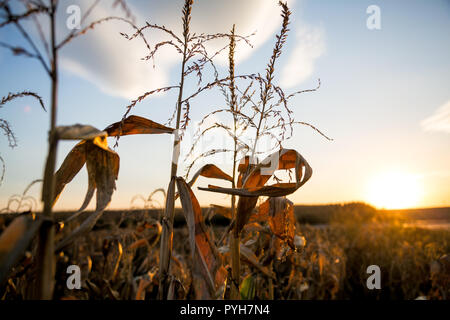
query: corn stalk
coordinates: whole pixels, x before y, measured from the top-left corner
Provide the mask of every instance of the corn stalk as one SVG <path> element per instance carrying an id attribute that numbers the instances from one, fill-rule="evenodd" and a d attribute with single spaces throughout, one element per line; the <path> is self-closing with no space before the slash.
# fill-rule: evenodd
<path id="1" fill-rule="evenodd" d="M 184 85 L 189 38 L 189 26 L 191 15 L 193 0 L 186 0 L 183 10 L 183 53 L 181 69 L 180 81 L 178 98 L 177 102 L 175 135 L 174 136 L 172 162 L 170 176 L 171 180 L 168 188 L 166 205 L 162 221 L 162 231 L 160 247 L 159 276 L 159 286 L 158 299 L 165 299 L 167 295 L 168 285 L 168 276 L 172 252 L 173 236 L 173 229 L 175 198 L 175 179 L 177 175 L 178 164 L 180 148 L 180 123 L 182 110 L 183 92 Z"/>
<path id="2" fill-rule="evenodd" d="M 49 142 L 49 146 L 44 175 L 42 194 L 42 199 L 44 206 L 42 214 L 44 221 L 39 232 L 39 239 L 37 253 L 37 260 L 38 264 L 37 269 L 37 282 L 35 296 L 36 299 L 52 299 L 55 280 L 54 242 L 55 228 L 52 222 L 52 210 L 54 186 L 54 175 L 58 142 L 55 131 L 56 125 L 58 91 L 58 51 L 56 46 L 55 23 L 55 15 L 57 7 L 57 1 L 52 1 L 49 14 L 50 20 L 50 42 L 52 51 L 50 76 L 52 84 L 51 87 L 51 98 Z"/>
<path id="3" fill-rule="evenodd" d="M 238 147 L 238 143 L 236 134 L 238 122 L 236 111 L 237 105 L 237 100 L 235 90 L 235 71 L 234 73 L 235 66 L 234 62 L 235 40 L 235 26 L 233 25 L 230 38 L 229 55 L 229 76 L 230 80 L 229 87 L 231 95 L 231 110 L 233 114 L 234 145 L 233 156 L 232 183 L 232 188 L 236 187 L 235 183 L 236 173 L 236 166 Z M 240 277 L 240 235 L 233 232 L 230 236 L 230 243 L 232 264 L 231 287 L 231 299 L 236 300 L 240 299 L 239 287 Z M 235 195 L 231 195 L 231 205 L 232 219 L 236 219 L 236 199 Z"/>

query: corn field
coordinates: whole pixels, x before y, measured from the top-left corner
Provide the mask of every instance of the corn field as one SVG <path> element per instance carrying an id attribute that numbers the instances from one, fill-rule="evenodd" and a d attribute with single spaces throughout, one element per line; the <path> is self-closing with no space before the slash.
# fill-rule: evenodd
<path id="1" fill-rule="evenodd" d="M 58 1 L 23 1 L 23 12 L 14 11 L 9 1 L 0 1 L 0 28 L 15 27 L 29 46 L 21 48 L 1 41 L 0 45 L 14 54 L 36 60 L 47 75 L 51 88 L 50 102 L 44 102 L 39 94 L 28 91 L 7 94 L 1 99 L 0 107 L 25 96 L 34 98 L 49 115 L 48 152 L 42 179 L 33 183 L 42 183 L 42 211 L 34 212 L 27 190 L 10 201 L 17 204 L 17 212 L 0 218 L 0 298 L 6 300 L 43 299 L 171 300 L 176 299 L 214 300 L 219 299 L 245 300 L 318 299 L 413 299 L 424 296 L 429 299 L 449 299 L 450 288 L 449 267 L 450 236 L 448 232 L 401 228 L 391 221 L 384 227 L 376 219 L 368 224 L 358 224 L 358 212 L 348 211 L 349 218 L 322 229 L 300 224 L 295 214 L 295 205 L 287 198 L 302 188 L 313 175 L 312 166 L 298 149 L 284 148 L 285 142 L 294 135 L 296 126 L 307 126 L 329 142 L 333 140 L 312 124 L 296 120 L 291 100 L 294 96 L 319 91 L 321 82 L 316 87 L 287 94 L 275 83 L 277 64 L 289 35 L 291 12 L 286 3 L 278 2 L 282 21 L 273 43 L 273 51 L 262 73 L 240 74 L 235 62 L 236 42 L 251 46 L 251 35 L 238 35 L 239 26 L 230 24 L 229 31 L 214 34 L 192 33 L 190 27 L 194 1 L 186 0 L 181 10 L 181 34 L 163 25 L 152 24 L 136 25 L 131 11 L 124 0 L 114 2 L 124 13 L 124 17 L 105 17 L 71 33 L 61 40 L 55 27 L 55 15 L 60 9 Z M 101 130 L 88 124 L 58 125 L 59 51 L 71 41 L 83 41 L 83 34 L 96 31 L 97 24 L 121 23 L 135 31 L 121 34 L 127 41 L 141 41 L 149 51 L 142 61 L 153 62 L 161 47 L 171 47 L 179 56 L 179 83 L 161 88 L 150 88 L 124 107 L 123 117 Z M 145 200 L 146 210 L 131 210 L 112 215 L 105 211 L 114 196 L 120 168 L 120 154 L 114 150 L 123 135 L 172 135 L 173 141 L 169 180 L 166 187 L 156 190 Z M 179 158 L 185 130 L 191 125 L 191 111 L 198 108 L 195 97 L 216 89 L 222 94 L 225 106 L 203 115 L 199 124 L 205 124 L 218 113 L 228 116 L 232 125 L 217 121 L 196 132 L 185 160 Z M 137 104 L 158 94 L 170 91 L 176 93 L 175 109 L 167 123 L 161 124 L 133 113 Z M 54 213 L 54 205 L 65 196 L 64 189 L 84 167 L 88 170 L 88 187 L 83 202 L 78 210 L 69 214 Z M 382 286 L 390 289 L 374 292 L 366 289 L 366 266 L 376 263 L 389 273 L 383 277 Z M 216 128 L 231 141 L 232 149 L 224 149 L 219 146 L 203 150 L 200 140 Z M 196 195 L 197 191 L 227 195 L 229 206 L 210 205 L 202 209 Z M 74 145 L 58 169 L 56 158 L 58 145 L 61 140 L 74 140 Z M 35 21 L 45 53 L 40 50 L 22 23 L 25 19 Z M 225 153 L 233 167 L 230 172 L 213 163 L 197 165 L 220 153 Z M 80 269 L 80 285 L 74 290 L 67 284 L 71 265 Z M 7 120 L 1 119 L 0 126 L 12 147 L 17 142 Z M 222 53 L 227 53 L 227 74 L 220 75 L 214 59 Z M 198 177 L 219 180 L 229 186 L 198 185 Z M 213 40 L 223 42 L 223 49 L 208 53 L 207 43 Z M 168 40 L 152 44 L 150 35 L 154 32 L 165 34 Z M 151 198 L 156 193 L 163 194 L 164 202 L 155 209 Z M 188 78 L 199 79 L 194 91 L 184 85 Z M 37 15 L 46 17 L 49 22 L 46 29 L 35 19 Z M 95 211 L 86 210 L 95 194 Z M 270 137 L 270 143 L 262 146 L 262 137 Z M 219 216 L 223 224 L 213 223 Z"/>

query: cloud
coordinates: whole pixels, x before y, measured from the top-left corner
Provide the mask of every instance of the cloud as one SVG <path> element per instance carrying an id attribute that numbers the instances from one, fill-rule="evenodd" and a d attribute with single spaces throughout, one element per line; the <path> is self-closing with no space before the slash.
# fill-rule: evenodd
<path id="1" fill-rule="evenodd" d="M 133 33 L 132 27 L 120 22 L 107 22 L 102 25 L 96 26 L 95 30 L 87 32 L 82 38 L 74 40 L 63 49 L 61 56 L 62 67 L 66 70 L 97 85 L 103 91 L 111 95 L 123 97 L 128 99 L 134 98 L 151 89 L 163 86 L 169 85 L 169 71 L 175 67 L 179 60 L 176 52 L 170 48 L 163 48 L 155 58 L 155 69 L 151 61 L 141 61 L 142 57 L 148 54 L 147 49 L 140 39 L 129 41 L 120 36 L 119 32 Z M 249 0 L 245 1 L 238 0 L 218 1 L 200 0 L 195 2 L 192 13 L 191 32 L 202 33 L 228 32 L 235 23 L 237 33 L 241 35 L 249 35 L 256 31 L 256 35 L 251 38 L 253 49 L 243 43 L 238 43 L 237 48 L 236 60 L 238 64 L 247 59 L 279 29 L 281 22 L 280 9 L 276 1 Z M 177 33 L 181 34 L 181 10 L 184 0 L 175 1 L 130 1 L 130 6 L 135 16 L 137 25 L 142 25 L 147 21 L 154 23 L 163 24 Z M 93 20 L 108 16 L 121 14 L 120 10 L 111 8 L 110 2 L 102 2 L 92 13 L 89 20 Z M 211 41 L 208 45 L 209 52 L 215 52 L 227 44 L 223 39 Z M 152 45 L 166 39 L 163 33 L 153 31 L 148 37 Z M 67 15 L 65 10 L 61 10 L 63 17 L 59 21 L 59 30 L 67 30 L 65 24 Z M 84 12 L 89 6 L 91 2 L 87 0 L 80 0 L 78 3 Z M 227 65 L 226 53 L 218 57 L 218 64 Z M 288 2 L 291 8 L 296 1 L 292 0 Z M 75 3 L 71 0 L 66 5 Z"/>
<path id="2" fill-rule="evenodd" d="M 268 40 L 273 38 L 274 33 L 278 31 L 281 27 L 282 19 L 280 15 L 281 11 L 278 1 L 245 0 L 247 1 L 238 0 L 217 1 L 205 0 L 195 2 L 192 17 L 192 28 L 194 32 L 205 32 L 206 29 L 208 33 L 228 32 L 234 23 L 236 27 L 236 33 L 243 36 L 250 35 L 256 32 L 250 39 L 253 49 L 243 42 L 239 42 L 236 47 L 235 59 L 238 64 L 249 58 L 256 49 L 262 45 Z M 212 52 L 223 47 L 224 43 L 213 43 L 210 48 Z M 226 52 L 218 58 L 219 63 L 227 64 L 228 57 Z M 287 2 L 291 10 L 296 1 L 292 0 Z"/>
<path id="3" fill-rule="evenodd" d="M 282 71 L 280 83 L 281 86 L 290 88 L 295 86 L 306 80 L 313 74 L 315 62 L 325 51 L 325 44 L 324 29 L 315 27 L 303 26 L 298 29 L 296 36 L 297 40 L 297 45 L 289 56 L 289 58 Z"/>
<path id="4" fill-rule="evenodd" d="M 75 39 L 64 48 L 61 55 L 61 64 L 64 69 L 95 84 L 103 91 L 111 95 L 132 99 L 151 89 L 168 85 L 168 70 L 176 58 L 176 54 L 163 48 L 158 57 L 158 63 L 154 69 L 151 61 L 144 61 L 140 59 L 148 54 L 147 49 L 140 39 L 129 41 L 120 36 L 120 32 L 131 34 L 135 31 L 128 25 L 118 20 L 97 25 L 94 30 L 89 31 L 78 39 Z M 104 17 L 121 15 L 117 10 L 110 8 L 110 2 L 103 5 L 96 7 L 91 16 L 92 21 Z M 80 6 L 85 9 L 89 7 L 88 1 L 81 1 Z M 152 41 L 161 41 L 162 37 L 159 35 L 152 37 Z M 61 19 L 60 28 L 64 28 L 65 21 Z"/>
<path id="5" fill-rule="evenodd" d="M 421 126 L 425 131 L 438 132 L 450 133 L 450 100 L 436 110 L 432 115 L 425 119 L 421 122 Z"/>

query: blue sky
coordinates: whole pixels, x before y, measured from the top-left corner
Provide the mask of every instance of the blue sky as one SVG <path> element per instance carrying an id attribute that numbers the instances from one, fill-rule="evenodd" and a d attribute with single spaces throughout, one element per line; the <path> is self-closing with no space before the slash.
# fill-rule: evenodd
<path id="1" fill-rule="evenodd" d="M 316 87 L 318 77 L 323 83 L 317 92 L 300 95 L 291 101 L 297 120 L 311 122 L 333 138 L 333 142 L 327 141 L 307 127 L 297 127 L 293 138 L 284 145 L 297 149 L 314 168 L 313 178 L 290 198 L 296 203 L 331 203 L 351 201 L 372 201 L 368 190 L 378 177 L 390 172 L 400 172 L 406 177 L 413 177 L 420 191 L 406 206 L 450 206 L 450 124 L 449 115 L 450 43 L 450 3 L 446 1 L 301 1 L 289 2 L 292 14 L 290 35 L 277 66 L 276 82 L 296 86 L 285 88 L 286 92 Z M 62 51 L 63 65 L 60 78 L 58 125 L 78 123 L 90 124 L 100 129 L 121 118 L 129 101 L 145 88 L 152 89 L 157 85 L 176 84 L 179 78 L 177 59 L 164 52 L 156 59 L 156 70 L 140 61 L 142 43 L 127 44 L 117 31 L 129 32 L 126 26 L 114 23 L 100 26 L 90 34 L 79 38 Z M 21 193 L 32 180 L 41 178 L 47 147 L 46 139 L 50 115 L 42 111 L 33 100 L 25 98 L 8 104 L 0 109 L 0 117 L 10 122 L 18 139 L 18 147 L 8 149 L 6 136 L 0 140 L 1 154 L 6 163 L 5 179 L 0 187 L 0 207 L 4 207 L 11 195 Z M 254 49 L 238 47 L 237 74 L 263 72 L 273 47 L 275 33 L 280 27 L 275 1 L 249 1 L 239 13 L 235 3 L 206 2 L 202 0 L 194 4 L 193 28 L 227 32 L 234 22 L 239 33 L 258 27 Z M 127 209 L 134 194 L 148 195 L 153 189 L 167 186 L 171 156 L 171 137 L 167 135 L 122 137 L 117 150 L 122 159 L 117 189 L 110 207 Z M 40 93 L 47 103 L 50 91 L 48 78 L 36 61 L 12 56 L 7 50 L 0 50 L 0 96 L 25 89 Z M 178 29 L 181 2 L 153 1 L 145 5 L 137 0 L 129 3 L 137 14 L 138 22 L 153 21 Z M 135 108 L 133 113 L 164 123 L 173 111 L 176 92 L 146 100 Z M 75 209 L 81 204 L 87 184 L 87 176 L 84 168 L 62 194 L 56 209 Z M 191 106 L 193 122 L 224 102 L 220 94 L 212 92 L 195 99 Z M 381 30 L 369 30 L 366 26 L 368 5 L 378 5 L 381 11 Z M 195 191 L 203 206 L 210 203 L 227 204 L 226 197 Z M 10 28 L 0 31 L 0 41 L 21 44 L 18 34 Z M 62 161 L 74 143 L 62 141 L 58 153 L 58 164 Z M 116 13 L 104 3 L 93 17 Z M 29 193 L 39 197 L 40 186 L 36 185 Z M 62 11 L 60 31 L 64 33 L 64 15 Z M 194 89 L 195 79 L 186 86 L 189 91 Z M 209 181 L 200 178 L 197 185 L 206 185 Z M 219 62 L 221 72 L 226 72 L 226 65 Z M 76 1 L 62 1 L 63 6 Z M 434 114 L 434 118 L 423 125 Z"/>

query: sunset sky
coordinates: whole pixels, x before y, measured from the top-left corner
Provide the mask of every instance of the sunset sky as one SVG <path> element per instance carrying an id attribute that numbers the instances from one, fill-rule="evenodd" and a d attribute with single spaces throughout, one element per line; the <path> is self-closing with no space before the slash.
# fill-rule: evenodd
<path id="1" fill-rule="evenodd" d="M 297 150 L 308 160 L 314 171 L 312 179 L 288 198 L 298 204 L 316 204 L 364 201 L 386 208 L 450 206 L 450 2 L 445 0 L 371 1 L 297 0 L 288 2 L 292 12 L 289 38 L 277 63 L 275 80 L 287 93 L 316 87 L 318 77 L 322 84 L 318 91 L 297 96 L 290 103 L 297 121 L 310 122 L 335 140 L 329 142 L 308 127 L 296 127 L 294 136 L 283 145 Z M 101 129 L 121 119 L 130 100 L 149 90 L 162 86 L 178 84 L 180 65 L 177 53 L 169 49 L 155 56 L 155 69 L 152 62 L 139 60 L 148 52 L 141 40 L 126 41 L 118 32 L 133 33 L 129 26 L 119 22 L 104 23 L 62 49 L 59 98 L 58 125 L 89 124 Z M 266 0 L 228 1 L 199 0 L 194 2 L 191 32 L 202 33 L 228 32 L 234 23 L 238 34 L 247 35 L 257 31 L 252 38 L 253 48 L 238 44 L 236 74 L 264 73 L 281 21 L 277 1 Z M 10 150 L 6 136 L 0 139 L 0 153 L 6 164 L 4 180 L 0 187 L 0 208 L 5 207 L 10 197 L 23 191 L 31 181 L 42 177 L 47 145 L 49 114 L 42 111 L 34 99 L 22 98 L 0 108 L 0 117 L 10 123 L 18 140 L 18 146 Z M 170 172 L 172 137 L 168 135 L 143 135 L 122 137 L 117 150 L 121 158 L 119 178 L 110 208 L 129 208 L 131 199 L 136 195 L 148 196 L 154 189 L 167 187 Z M 27 90 L 38 92 L 49 107 L 50 80 L 35 60 L 12 56 L 10 52 L 0 47 L 0 97 L 12 92 Z M 165 25 L 180 34 L 182 0 L 172 1 L 128 1 L 139 26 L 147 21 Z M 172 115 L 176 99 L 176 91 L 150 98 L 137 105 L 132 113 L 163 123 Z M 56 209 L 76 209 L 81 205 L 87 186 L 87 175 L 85 167 L 62 193 Z M 191 101 L 191 132 L 195 131 L 195 122 L 209 112 L 226 104 L 219 91 L 212 91 Z M 80 5 L 83 12 L 91 1 L 61 1 L 57 31 L 62 37 L 68 33 L 66 8 L 72 4 Z M 365 22 L 369 16 L 365 9 L 376 4 L 381 10 L 381 30 L 369 30 Z M 110 15 L 124 15 L 120 10 L 111 8 L 112 1 L 102 1 L 88 21 Z M 229 203 L 226 196 L 195 190 L 201 205 Z M 0 41 L 20 45 L 24 43 L 14 28 L 0 30 Z M 58 167 L 75 142 L 61 142 L 58 152 Z M 210 158 L 229 173 L 232 164 L 225 159 Z M 217 64 L 222 75 L 226 75 L 227 66 L 226 57 L 219 57 Z M 152 44 L 164 39 L 159 32 L 148 33 L 148 38 Z M 220 182 L 200 178 L 196 186 L 205 186 L 209 183 L 224 185 Z M 41 185 L 37 183 L 29 193 L 39 199 Z M 194 92 L 196 79 L 192 78 L 187 87 L 187 92 Z M 227 44 L 219 40 L 212 44 L 211 51 Z M 183 175 L 186 163 L 182 162 L 179 173 Z M 210 141 L 216 144 L 223 140 L 218 137 Z"/>

